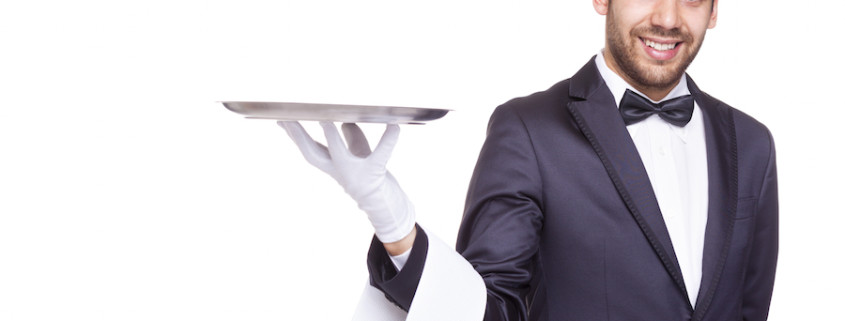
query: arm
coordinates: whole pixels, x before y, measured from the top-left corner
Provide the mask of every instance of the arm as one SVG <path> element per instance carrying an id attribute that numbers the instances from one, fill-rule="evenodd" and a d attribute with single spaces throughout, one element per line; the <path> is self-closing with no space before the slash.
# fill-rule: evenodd
<path id="1" fill-rule="evenodd" d="M 771 135 L 769 135 L 769 141 L 771 148 L 761 191 L 756 206 L 755 227 L 745 279 L 744 286 L 742 312 L 743 320 L 754 321 L 767 319 L 773 289 L 777 259 L 778 245 L 778 199 L 775 151 Z"/>
<path id="2" fill-rule="evenodd" d="M 487 288 L 487 306 L 485 320 L 526 320 L 528 312 L 529 285 L 533 277 L 535 255 L 538 251 L 539 239 L 543 221 L 541 177 L 530 135 L 517 112 L 509 104 L 498 108 L 491 117 L 486 141 L 481 151 L 468 191 L 466 209 L 459 233 L 457 249 L 474 267 L 483 278 Z"/>
<path id="3" fill-rule="evenodd" d="M 448 246 L 435 238 L 429 240 L 422 230 L 415 226 L 414 208 L 385 166 L 398 136 L 398 125 L 388 125 L 382 138 L 375 150 L 371 152 L 365 137 L 359 128 L 353 124 L 344 124 L 343 129 L 346 140 L 345 144 L 332 123 L 321 123 L 326 134 L 327 146 L 316 143 L 297 122 L 280 122 L 297 145 L 308 162 L 333 177 L 358 204 L 367 215 L 375 230 L 376 236 L 373 240 L 368 261 L 373 287 L 367 286 L 355 315 L 355 320 L 403 320 L 407 311 L 407 320 L 480 320 L 483 314 L 484 300 L 484 285 L 479 276 L 464 259 Z M 398 273 L 388 254 L 401 254 L 412 246 L 406 266 Z M 375 288 L 381 289 L 384 294 L 380 294 Z"/>
<path id="4" fill-rule="evenodd" d="M 540 183 L 539 172 L 528 134 L 517 114 L 506 107 L 500 107 L 491 117 L 487 139 L 481 152 L 469 189 L 466 211 L 459 234 L 457 248 L 475 270 L 461 275 L 454 269 L 437 282 L 437 286 L 452 292 L 463 290 L 444 279 L 450 277 L 469 278 L 470 274 L 484 278 L 478 294 L 486 297 L 485 320 L 509 320 L 514 321 L 527 319 L 527 300 L 542 221 L 540 206 Z M 421 256 L 418 251 L 426 251 L 426 247 L 421 246 L 420 237 L 426 237 L 424 232 L 419 231 L 408 262 L 402 270 L 397 272 L 390 263 L 383 248 L 375 243 L 370 249 L 369 267 L 373 284 L 380 289 L 394 302 L 406 310 L 413 299 L 412 311 L 425 296 L 425 277 L 420 278 L 408 277 L 424 265 L 424 272 L 452 264 L 460 267 L 456 262 L 464 259 L 434 260 L 429 247 L 429 253 Z"/>

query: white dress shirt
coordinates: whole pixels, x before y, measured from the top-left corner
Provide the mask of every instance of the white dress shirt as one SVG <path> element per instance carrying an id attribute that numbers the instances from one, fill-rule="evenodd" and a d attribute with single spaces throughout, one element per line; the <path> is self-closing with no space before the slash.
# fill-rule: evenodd
<path id="1" fill-rule="evenodd" d="M 640 122 L 627 126 L 645 167 L 675 251 L 691 304 L 695 306 L 701 280 L 705 230 L 707 222 L 708 198 L 708 179 L 704 125 L 700 109 L 696 102 L 690 122 L 684 127 L 673 126 L 655 114 Z M 614 97 L 618 107 L 627 88 L 644 97 L 648 98 L 626 82 L 609 68 L 600 51 L 595 60 L 596 64 L 601 75 Z M 685 77 L 682 77 L 680 82 L 662 101 L 690 94 Z"/>

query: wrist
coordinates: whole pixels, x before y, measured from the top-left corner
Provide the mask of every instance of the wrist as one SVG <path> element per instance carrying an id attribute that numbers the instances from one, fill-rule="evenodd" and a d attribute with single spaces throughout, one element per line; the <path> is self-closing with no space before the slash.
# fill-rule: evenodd
<path id="1" fill-rule="evenodd" d="M 387 252 L 392 256 L 400 255 L 408 251 L 413 245 L 416 238 L 417 231 L 415 226 L 408 235 L 397 241 L 383 244 Z"/>

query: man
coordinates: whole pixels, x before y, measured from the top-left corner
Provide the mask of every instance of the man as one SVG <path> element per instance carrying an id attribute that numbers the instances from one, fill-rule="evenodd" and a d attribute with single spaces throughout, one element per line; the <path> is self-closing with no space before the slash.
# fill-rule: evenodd
<path id="1" fill-rule="evenodd" d="M 420 316 L 416 319 L 465 319 L 448 313 L 463 313 L 448 295 L 464 290 L 473 296 L 479 274 L 487 291 L 482 313 L 484 320 L 766 320 L 771 297 L 777 256 L 778 224 L 776 169 L 773 142 L 767 129 L 753 119 L 701 91 L 684 72 L 700 48 L 707 29 L 716 26 L 718 0 L 592 0 L 597 13 L 607 16 L 605 49 L 570 78 L 542 92 L 510 101 L 495 110 L 469 189 L 466 208 L 456 248 L 477 273 L 467 272 L 454 257 L 440 256 L 439 244 L 415 223 L 413 208 L 384 166 L 398 134 L 397 126 L 391 124 L 373 154 L 357 126 L 344 125 L 349 151 L 332 124 L 324 123 L 329 149 L 316 145 L 297 123 L 281 123 L 311 162 L 336 178 L 370 218 L 377 232 L 369 256 L 371 283 L 404 310 L 437 310 L 447 310 L 439 317 Z"/>

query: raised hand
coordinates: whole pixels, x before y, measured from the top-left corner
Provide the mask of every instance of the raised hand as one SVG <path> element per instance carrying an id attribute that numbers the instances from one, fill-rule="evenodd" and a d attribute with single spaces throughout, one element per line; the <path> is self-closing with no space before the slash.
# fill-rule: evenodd
<path id="1" fill-rule="evenodd" d="M 279 125 L 284 128 L 309 163 L 333 177 L 358 204 L 359 208 L 365 212 L 375 229 L 376 235 L 382 243 L 392 243 L 400 240 L 411 233 L 415 225 L 415 212 L 413 206 L 395 179 L 385 167 L 398 140 L 399 125 L 389 124 L 375 150 L 371 151 L 368 141 L 359 127 L 355 124 L 346 123 L 341 126 L 346 140 L 345 144 L 334 124 L 330 122 L 320 122 L 326 136 L 327 146 L 314 141 L 298 122 L 278 121 Z"/>

